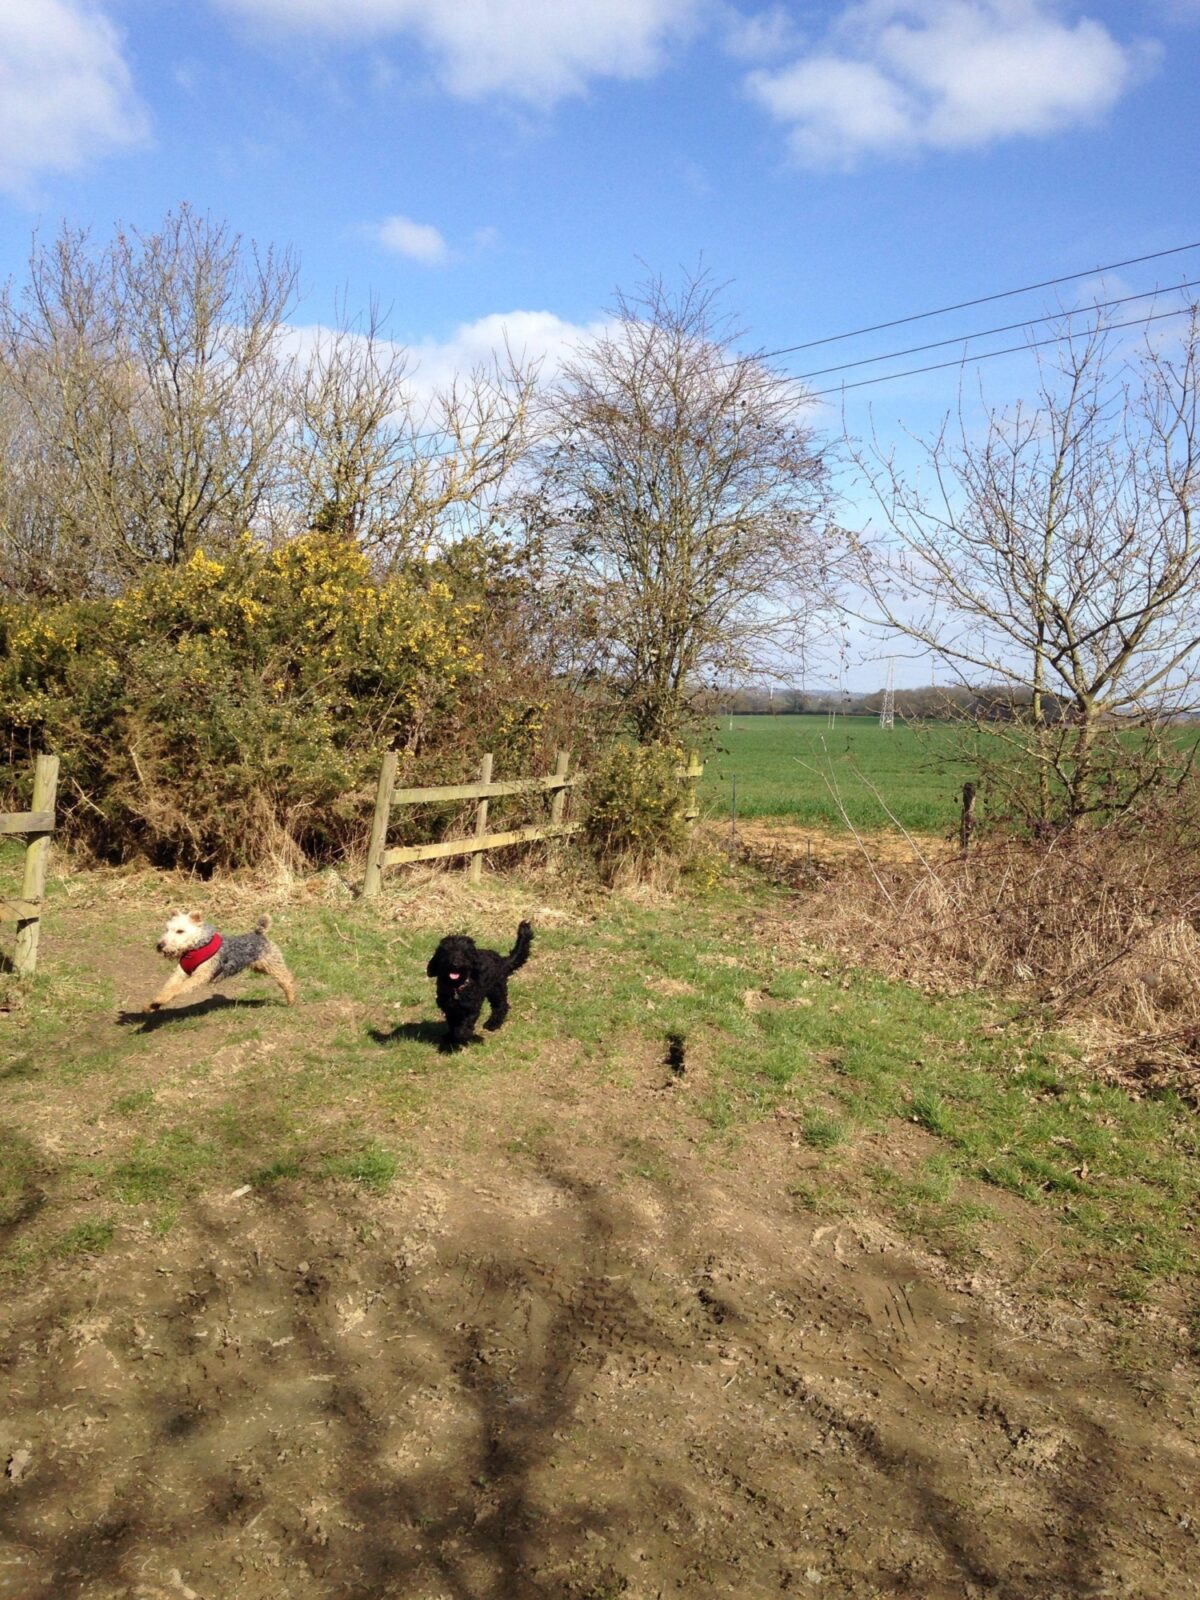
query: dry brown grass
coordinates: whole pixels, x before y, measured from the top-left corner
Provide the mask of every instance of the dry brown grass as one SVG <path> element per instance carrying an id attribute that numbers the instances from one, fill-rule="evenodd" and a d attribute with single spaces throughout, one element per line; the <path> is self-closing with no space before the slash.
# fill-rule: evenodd
<path id="1" fill-rule="evenodd" d="M 1006 841 L 943 858 L 925 851 L 869 860 L 816 861 L 802 847 L 789 866 L 776 843 L 765 865 L 807 890 L 806 931 L 858 961 L 933 990 L 989 989 L 1019 997 L 1072 1027 L 1109 1071 L 1171 1083 L 1200 1101 L 1200 835 L 1176 822 L 1153 830 L 1084 829 L 1043 844 Z"/>

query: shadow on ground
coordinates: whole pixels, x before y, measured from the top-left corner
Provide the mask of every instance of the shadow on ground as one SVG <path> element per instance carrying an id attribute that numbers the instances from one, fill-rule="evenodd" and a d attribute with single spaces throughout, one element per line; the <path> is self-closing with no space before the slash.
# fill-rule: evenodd
<path id="1" fill-rule="evenodd" d="M 1194 1444 L 1129 1385 L 1062 1342 L 1028 1336 L 976 1292 L 947 1289 L 872 1227 L 751 1206 L 736 1173 L 718 1185 L 693 1172 L 666 1194 L 623 1183 L 586 1155 L 564 1149 L 501 1170 L 494 1149 L 479 1169 L 373 1202 L 349 1190 L 325 1202 L 285 1185 L 197 1205 L 166 1241 L 138 1243 L 8 1304 L 0 1346 L 10 1403 L 0 1428 L 0 1456 L 26 1449 L 30 1462 L 0 1489 L 7 1540 L 0 1582 L 5 1600 L 158 1600 L 190 1590 L 258 1600 L 597 1600 L 614 1595 L 910 1597 L 923 1600 L 1187 1593 L 1197 1548 L 1185 1522 L 1197 1490 Z"/>
<path id="2" fill-rule="evenodd" d="M 372 1027 L 367 1030 L 367 1036 L 377 1044 L 389 1044 L 404 1040 L 432 1044 L 445 1051 L 448 1045 L 448 1029 L 444 1023 L 422 1020 L 398 1023 L 390 1029 L 384 1030 Z"/>
<path id="3" fill-rule="evenodd" d="M 263 998 L 232 998 L 216 992 L 197 1002 L 177 1007 L 169 1007 L 156 1011 L 125 1011 L 118 1013 L 118 1025 L 131 1027 L 140 1033 L 149 1033 L 165 1026 L 231 1009 L 256 1009 L 277 1003 Z"/>

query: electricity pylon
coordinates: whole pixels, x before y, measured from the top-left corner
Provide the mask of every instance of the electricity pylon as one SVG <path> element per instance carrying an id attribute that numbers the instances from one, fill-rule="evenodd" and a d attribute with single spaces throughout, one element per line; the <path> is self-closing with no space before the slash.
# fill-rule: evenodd
<path id="1" fill-rule="evenodd" d="M 894 661 L 889 660 L 887 678 L 883 701 L 880 714 L 880 729 L 894 729 Z"/>

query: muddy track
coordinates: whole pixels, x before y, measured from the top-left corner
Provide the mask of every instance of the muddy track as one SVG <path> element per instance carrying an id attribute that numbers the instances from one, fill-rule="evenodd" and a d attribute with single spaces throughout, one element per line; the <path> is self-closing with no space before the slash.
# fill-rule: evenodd
<path id="1" fill-rule="evenodd" d="M 1192 1366 L 1141 1379 L 1118 1370 L 1093 1314 L 1041 1300 L 1022 1284 L 1019 1255 L 975 1276 L 903 1240 L 872 1213 L 819 1217 L 791 1199 L 817 1158 L 780 1118 L 749 1125 L 726 1150 L 698 1111 L 708 1089 L 703 1044 L 690 1044 L 683 1075 L 647 1040 L 616 1040 L 598 1068 L 565 1040 L 523 1072 L 446 1075 L 415 1126 L 395 1130 L 414 1147 L 412 1165 L 386 1195 L 299 1180 L 191 1198 L 164 1239 L 130 1206 L 106 1255 L 67 1262 L 50 1257 L 0 1294 L 0 1600 L 594 1600 L 796 1595 L 924 1600 L 1179 1600 L 1200 1592 L 1200 1430 Z M 319 1033 L 310 1011 L 279 1016 L 269 1039 L 222 1045 L 195 1074 L 196 1035 L 173 1025 L 157 1030 L 151 1066 L 159 1106 L 219 1103 L 239 1074 Z M 68 1096 L 20 1099 L 21 1135 L 45 1162 L 85 1159 L 114 1138 L 86 1082 Z M 920 1130 L 890 1129 L 875 1158 L 897 1165 Z M 42 1191 L 34 1168 L 14 1231 L 32 1221 Z M 1011 1201 L 1013 1239 L 1046 1225 Z"/>
<path id="2" fill-rule="evenodd" d="M 669 1194 L 608 1180 L 598 1145 L 425 1181 L 401 1195 L 316 1210 L 293 1197 L 208 1198 L 170 1239 L 42 1284 L 0 1316 L 6 1406 L 0 1453 L 29 1450 L 29 1466 L 0 1486 L 0 1595 L 7 1600 L 165 1600 L 169 1597 L 473 1600 L 659 1595 L 996 1597 L 1179 1596 L 1195 1593 L 1198 1462 L 1194 1429 L 1051 1329 L 1027 1327 L 982 1287 L 950 1287 L 868 1217 L 827 1222 L 762 1202 L 746 1175 L 681 1171 Z"/>

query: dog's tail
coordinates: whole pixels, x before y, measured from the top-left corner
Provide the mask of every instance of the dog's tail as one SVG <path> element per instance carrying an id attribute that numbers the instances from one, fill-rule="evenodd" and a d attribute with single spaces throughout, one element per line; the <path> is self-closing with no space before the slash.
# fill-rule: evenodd
<path id="1" fill-rule="evenodd" d="M 529 921 L 521 921 L 518 927 L 516 942 L 505 963 L 506 973 L 511 973 L 524 965 L 529 956 L 533 938 L 533 930 Z"/>
<path id="2" fill-rule="evenodd" d="M 269 929 L 271 925 L 271 918 L 269 914 L 264 913 L 259 919 L 256 926 L 256 931 L 261 934 L 265 934 Z"/>

